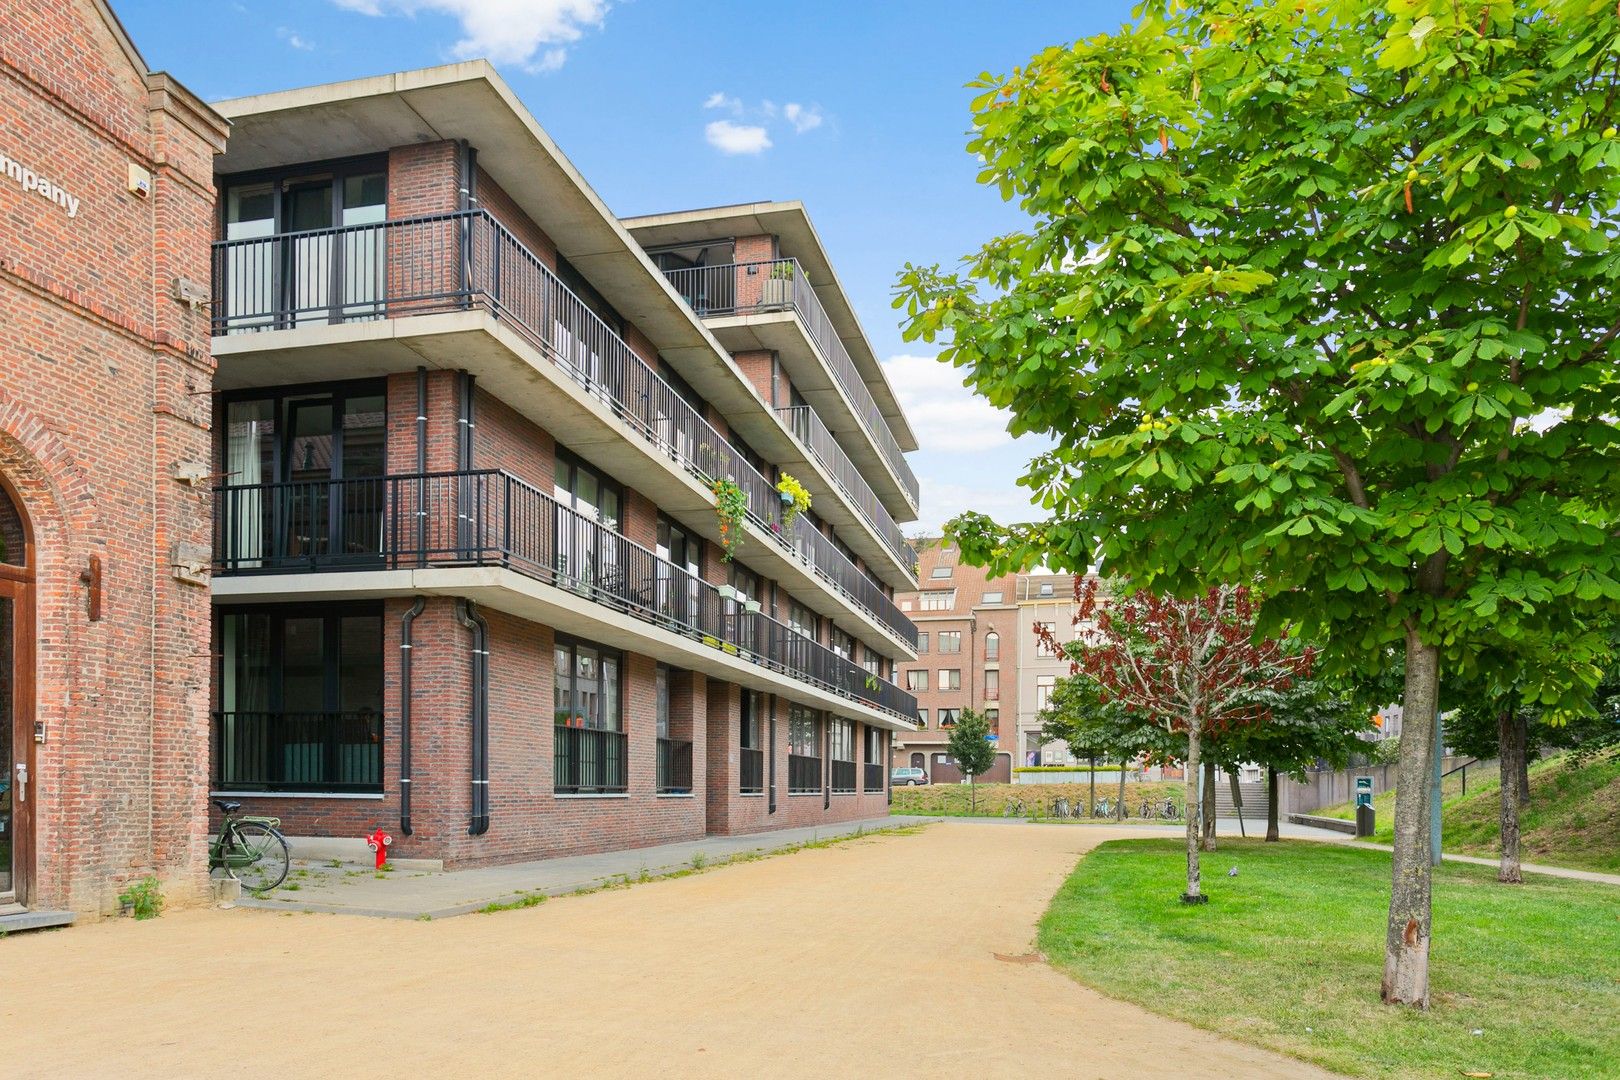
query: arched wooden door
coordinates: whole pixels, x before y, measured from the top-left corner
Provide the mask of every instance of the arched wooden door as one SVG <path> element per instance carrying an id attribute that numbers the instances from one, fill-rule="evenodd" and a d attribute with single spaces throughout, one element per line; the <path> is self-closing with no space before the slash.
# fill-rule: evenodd
<path id="1" fill-rule="evenodd" d="M 4 477 L 0 477 L 0 905 L 28 902 L 34 862 L 34 808 L 36 801 L 33 724 L 34 668 L 34 552 L 28 522 Z"/>

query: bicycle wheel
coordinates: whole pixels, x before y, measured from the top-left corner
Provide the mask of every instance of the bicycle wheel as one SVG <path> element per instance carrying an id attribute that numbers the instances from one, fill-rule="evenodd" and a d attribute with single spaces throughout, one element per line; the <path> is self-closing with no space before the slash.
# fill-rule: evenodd
<path id="1" fill-rule="evenodd" d="M 276 830 L 258 822 L 240 822 L 235 825 L 232 838 L 226 852 L 231 874 L 240 881 L 244 891 L 259 894 L 272 890 L 284 881 L 289 871 L 290 857 L 286 841 Z"/>

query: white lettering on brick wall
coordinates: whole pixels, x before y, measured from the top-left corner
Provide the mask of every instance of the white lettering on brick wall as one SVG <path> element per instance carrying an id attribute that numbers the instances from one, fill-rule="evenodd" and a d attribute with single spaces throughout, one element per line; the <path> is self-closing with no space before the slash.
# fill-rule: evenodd
<path id="1" fill-rule="evenodd" d="M 25 193 L 33 193 L 57 204 L 66 211 L 69 218 L 75 218 L 81 202 L 78 198 L 21 163 L 0 152 L 0 173 L 17 183 Z"/>

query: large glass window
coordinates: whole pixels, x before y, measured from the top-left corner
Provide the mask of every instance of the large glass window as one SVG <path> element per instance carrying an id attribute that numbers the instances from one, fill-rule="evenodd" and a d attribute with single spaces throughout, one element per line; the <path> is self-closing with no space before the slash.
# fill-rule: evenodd
<path id="1" fill-rule="evenodd" d="M 219 789 L 231 791 L 381 791 L 383 675 L 381 606 L 375 603 L 313 609 L 308 607 L 223 609 L 217 618 L 219 711 L 215 715 L 214 782 Z"/>
<path id="2" fill-rule="evenodd" d="M 387 208 L 386 164 L 376 157 L 359 161 L 297 167 L 297 175 L 226 179 L 223 203 L 225 247 L 221 286 L 225 302 L 223 314 L 233 332 L 379 317 L 386 297 L 387 258 L 383 229 L 363 228 L 385 221 Z"/>
<path id="3" fill-rule="evenodd" d="M 923 611 L 935 611 L 950 610 L 954 603 L 955 590 L 930 590 L 921 593 L 919 599 L 919 608 Z"/>
<path id="4" fill-rule="evenodd" d="M 983 674 L 984 700 L 999 700 L 999 669 L 986 669 Z"/>
<path id="5" fill-rule="evenodd" d="M 937 637 L 938 651 L 943 654 L 955 654 L 961 652 L 961 631 L 939 631 Z"/>
<path id="6" fill-rule="evenodd" d="M 228 398 L 225 402 L 225 488 L 219 506 L 220 560 L 237 570 L 290 563 L 321 566 L 376 562 L 382 551 L 385 498 L 386 401 L 381 383 L 371 382 Z"/>
<path id="7" fill-rule="evenodd" d="M 684 528 L 660 515 L 657 522 L 657 553 L 664 562 L 657 566 L 659 611 L 682 625 L 695 625 L 702 587 L 701 574 L 702 541 Z"/>
<path id="8" fill-rule="evenodd" d="M 790 599 L 788 606 L 789 624 L 791 628 L 806 637 L 814 641 L 820 641 L 820 619 L 815 613 L 797 601 Z"/>
<path id="9" fill-rule="evenodd" d="M 621 674 L 622 666 L 620 654 L 597 645 L 558 638 L 554 651 L 554 787 L 562 794 L 598 794 L 623 792 L 626 788 L 626 738 L 622 730 Z"/>
<path id="10" fill-rule="evenodd" d="M 913 694 L 929 691 L 929 671 L 925 669 L 908 669 L 906 673 L 906 689 Z"/>
<path id="11" fill-rule="evenodd" d="M 856 788 L 854 721 L 836 718 L 829 721 L 830 766 L 829 770 L 831 791 L 851 794 Z"/>
<path id="12" fill-rule="evenodd" d="M 829 647 L 836 654 L 846 659 L 853 660 L 855 648 L 855 640 L 853 636 L 834 626 L 829 630 Z"/>
<path id="13" fill-rule="evenodd" d="M 994 631 L 987 632 L 985 640 L 985 660 L 995 660 L 999 658 L 999 634 Z"/>
<path id="14" fill-rule="evenodd" d="M 820 791 L 823 782 L 820 748 L 821 728 L 820 715 L 815 711 L 799 705 L 791 705 L 789 712 L 789 791 L 801 793 Z"/>
<path id="15" fill-rule="evenodd" d="M 918 641 L 917 652 L 921 655 L 929 653 L 930 637 L 929 632 L 923 631 L 918 633 Z"/>
<path id="16" fill-rule="evenodd" d="M 939 682 L 938 689 L 942 691 L 959 691 L 961 687 L 961 669 L 940 669 L 939 674 Z"/>
<path id="17" fill-rule="evenodd" d="M 621 489 L 603 474 L 568 454 L 558 451 L 554 472 L 554 495 L 558 503 L 573 513 L 558 513 L 557 544 L 559 573 L 583 589 L 598 584 L 611 589 L 618 578 L 619 540 L 616 532 L 619 526 L 622 503 Z"/>
<path id="18" fill-rule="evenodd" d="M 764 717 L 764 695 L 758 691 L 744 690 L 742 694 L 739 728 L 739 792 L 752 794 L 763 792 L 765 775 L 764 762 L 765 749 L 761 730 Z"/>
<path id="19" fill-rule="evenodd" d="M 1036 641 L 1035 655 L 1039 657 L 1054 657 L 1056 653 L 1050 642 L 1056 639 L 1051 635 L 1055 634 L 1056 623 L 1049 621 L 1038 621 L 1034 624 L 1037 628 L 1044 629 L 1045 634 L 1037 634 Z"/>

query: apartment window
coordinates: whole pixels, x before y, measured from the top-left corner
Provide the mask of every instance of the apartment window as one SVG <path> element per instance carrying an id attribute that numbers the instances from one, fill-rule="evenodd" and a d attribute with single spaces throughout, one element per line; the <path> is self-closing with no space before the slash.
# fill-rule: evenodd
<path id="1" fill-rule="evenodd" d="M 925 669 L 911 669 L 906 671 L 906 687 L 908 692 L 915 693 L 927 692 L 929 687 L 929 671 Z"/>
<path id="2" fill-rule="evenodd" d="M 942 728 L 955 726 L 960 716 L 961 708 L 941 708 L 939 711 L 939 726 Z"/>
<path id="3" fill-rule="evenodd" d="M 331 565 L 380 561 L 383 541 L 386 410 L 383 384 L 364 382 L 231 397 L 225 402 L 225 490 L 219 509 L 220 560 L 231 568 L 249 569 L 272 565 L 281 560 Z"/>
<path id="4" fill-rule="evenodd" d="M 925 708 L 918 708 L 917 713 L 919 727 L 926 729 L 929 725 L 929 709 Z"/>
<path id="5" fill-rule="evenodd" d="M 987 605 L 1003 604 L 1004 593 L 1001 591 L 992 591 L 984 593 L 981 599 L 981 603 Z"/>
<path id="6" fill-rule="evenodd" d="M 602 474 L 559 449 L 554 472 L 554 496 L 559 504 L 574 511 L 573 515 L 561 513 L 557 514 L 556 533 L 557 559 L 561 575 L 587 586 L 600 581 L 611 585 L 618 577 L 619 545 L 590 523 L 594 522 L 609 530 L 618 529 L 622 504 L 621 490 Z"/>
<path id="7" fill-rule="evenodd" d="M 621 339 L 624 335 L 624 322 L 621 316 L 605 299 L 565 258 L 557 257 L 557 274 L 562 283 L 594 314 L 599 318 Z"/>
<path id="8" fill-rule="evenodd" d="M 789 623 L 791 628 L 806 637 L 816 641 L 820 641 L 820 623 L 819 616 L 803 605 L 796 601 L 790 599 L 788 607 Z"/>
<path id="9" fill-rule="evenodd" d="M 920 593 L 920 610 L 927 611 L 934 611 L 949 610 L 953 607 L 955 590 L 931 590 Z"/>
<path id="10" fill-rule="evenodd" d="M 855 641 L 853 636 L 833 626 L 829 632 L 829 647 L 836 654 L 845 659 L 853 661 L 855 646 Z"/>
<path id="11" fill-rule="evenodd" d="M 1053 596 L 1053 585 L 1049 582 L 1042 582 L 1039 586 L 1039 596 L 1044 598 Z"/>
<path id="12" fill-rule="evenodd" d="M 933 579 L 951 579 L 954 570 L 948 566 L 940 566 L 932 569 L 930 576 Z"/>
<path id="13" fill-rule="evenodd" d="M 834 719 L 829 722 L 830 761 L 830 780 L 831 790 L 836 793 L 854 793 L 856 789 L 854 722 L 846 719 Z"/>
<path id="14" fill-rule="evenodd" d="M 626 738 L 622 730 L 621 655 L 594 644 L 558 639 L 554 652 L 554 787 L 559 794 L 616 793 L 626 791 Z"/>
<path id="15" fill-rule="evenodd" d="M 961 631 L 940 631 L 938 635 L 939 652 L 943 654 L 950 654 L 961 653 Z"/>
<path id="16" fill-rule="evenodd" d="M 985 709 L 984 714 L 989 728 L 994 733 L 998 730 L 999 720 L 999 708 L 995 707 Z"/>
<path id="17" fill-rule="evenodd" d="M 661 739 L 668 739 L 670 726 L 670 670 L 660 663 L 655 670 L 655 698 L 656 738 Z"/>
<path id="18" fill-rule="evenodd" d="M 989 631 L 985 638 L 985 660 L 995 660 L 999 659 L 999 634 L 994 631 Z"/>
<path id="19" fill-rule="evenodd" d="M 220 790 L 355 793 L 382 791 L 383 627 L 379 603 L 223 610 L 217 617 L 220 710 L 214 717 L 216 746 L 214 784 Z"/>
<path id="20" fill-rule="evenodd" d="M 789 712 L 789 793 L 819 792 L 822 785 L 820 751 L 820 717 L 815 711 L 798 705 L 791 705 Z"/>
<path id="21" fill-rule="evenodd" d="M 885 767 L 882 732 L 878 729 L 867 725 L 864 729 L 863 740 L 863 756 L 864 768 L 863 789 L 867 792 L 881 792 L 885 785 Z"/>
<path id="22" fill-rule="evenodd" d="M 1057 655 L 1051 643 L 1055 638 L 1056 622 L 1039 621 L 1035 623 L 1036 628 L 1044 629 L 1045 634 L 1037 634 L 1035 654 L 1038 657 L 1053 657 Z"/>
<path id="23" fill-rule="evenodd" d="M 959 691 L 961 687 L 961 669 L 942 669 L 939 673 L 939 683 L 938 690 L 943 691 Z"/>
<path id="24" fill-rule="evenodd" d="M 702 593 L 701 568 L 702 541 L 677 524 L 660 515 L 657 521 L 656 543 L 658 556 L 664 561 L 655 566 L 657 582 L 659 611 L 685 625 L 695 625 Z"/>
<path id="25" fill-rule="evenodd" d="M 1056 676 L 1052 675 L 1041 675 L 1036 677 L 1036 689 L 1035 706 L 1037 711 L 1043 711 L 1048 707 L 1051 696 L 1055 686 Z"/>
<path id="26" fill-rule="evenodd" d="M 929 653 L 930 635 L 925 631 L 918 634 L 918 643 L 917 650 L 920 655 Z"/>
<path id="27" fill-rule="evenodd" d="M 741 793 L 757 794 L 764 792 L 764 746 L 761 733 L 762 718 L 764 714 L 764 696 L 760 691 L 745 690 L 742 694 L 741 711 L 739 727 L 739 789 Z"/>
<path id="28" fill-rule="evenodd" d="M 986 669 L 983 674 L 984 700 L 999 700 L 999 669 Z"/>
<path id="29" fill-rule="evenodd" d="M 863 646 L 862 653 L 862 666 L 870 674 L 882 678 L 884 674 L 884 657 L 869 646 Z"/>

